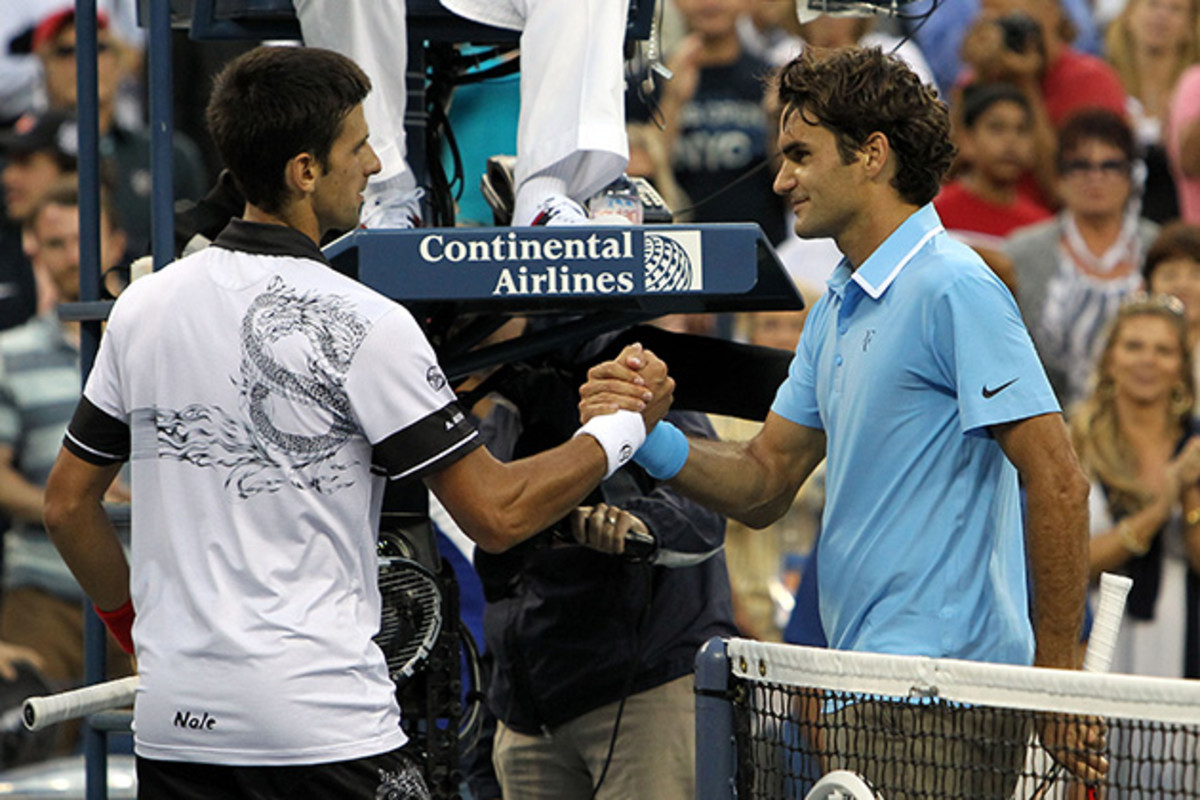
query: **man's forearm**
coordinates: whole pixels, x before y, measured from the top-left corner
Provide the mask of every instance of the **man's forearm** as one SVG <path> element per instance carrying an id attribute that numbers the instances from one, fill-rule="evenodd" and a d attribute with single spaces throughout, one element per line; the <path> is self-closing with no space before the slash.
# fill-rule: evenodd
<path id="1" fill-rule="evenodd" d="M 129 567 L 116 532 L 100 502 L 80 508 L 80 513 L 68 519 L 60 526 L 48 529 L 52 540 L 84 591 L 100 609 L 109 610 L 119 607 L 129 598 Z"/>
<path id="2" fill-rule="evenodd" d="M 1073 669 L 1080 667 L 1080 638 L 1086 595 L 1088 563 L 1088 507 L 1089 484 L 1081 469 L 1060 413 L 1048 413 L 992 427 L 990 431 L 1020 474 L 1026 489 L 1027 522 L 1025 535 L 1032 580 L 1033 623 L 1036 640 L 1035 663 L 1040 666 Z"/>
<path id="3" fill-rule="evenodd" d="M 725 442 L 691 439 L 689 457 L 682 470 L 670 481 L 670 485 L 680 493 L 717 512 L 752 527 L 761 527 L 774 521 L 769 506 L 772 492 L 763 468 L 753 460 L 746 442 Z"/>
<path id="4" fill-rule="evenodd" d="M 44 520 L 51 539 L 84 591 L 101 610 L 111 610 L 124 604 L 129 597 L 129 569 L 122 546 L 102 504 L 104 493 L 117 474 L 120 465 L 96 467 L 77 458 L 64 449 L 51 472 L 45 494 Z"/>
<path id="5" fill-rule="evenodd" d="M 775 522 L 787 512 L 800 486 L 824 457 L 824 435 L 812 430 L 803 442 L 790 442 L 781 448 L 768 445 L 763 435 L 747 442 L 725 442 L 697 439 L 689 440 L 690 452 L 686 464 L 670 483 L 673 488 L 709 508 L 753 528 L 762 528 Z"/>
<path id="6" fill-rule="evenodd" d="M 1031 485 L 1027 487 L 1028 526 L 1027 541 L 1033 588 L 1033 610 L 1036 645 L 1035 663 L 1039 666 L 1073 669 L 1080 665 L 1079 644 L 1085 605 L 1088 570 L 1088 518 L 1086 504 L 1086 483 L 1083 494 L 1069 479 L 1053 485 Z"/>

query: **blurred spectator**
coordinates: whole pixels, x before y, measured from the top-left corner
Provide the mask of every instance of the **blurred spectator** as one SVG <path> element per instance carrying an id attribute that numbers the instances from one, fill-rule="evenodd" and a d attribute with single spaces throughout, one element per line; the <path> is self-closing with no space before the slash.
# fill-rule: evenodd
<path id="1" fill-rule="evenodd" d="M 1167 128 L 1165 137 L 1169 160 L 1176 184 L 1181 219 L 1191 223 L 1200 224 L 1200 65 L 1193 65 L 1184 71 L 1176 85 L 1169 107 Z"/>
<path id="2" fill-rule="evenodd" d="M 800 26 L 801 39 L 809 46 L 821 49 L 832 49 L 857 46 L 866 47 L 878 47 L 901 58 L 920 78 L 923 82 L 937 87 L 933 74 L 921 50 L 912 42 L 876 30 L 876 20 L 872 17 L 846 17 L 823 15 Z M 798 51 L 792 53 L 789 58 L 797 55 Z"/>
<path id="3" fill-rule="evenodd" d="M 1137 217 L 1131 173 L 1135 147 L 1132 130 L 1120 115 L 1099 108 L 1078 113 L 1062 130 L 1058 160 L 1059 188 L 1065 205 L 1057 217 L 1013 234 L 1004 249 L 1015 265 L 1018 303 L 1061 404 L 1067 409 L 1084 397 L 1104 328 L 1127 297 L 1142 287 L 1141 264 L 1147 248 L 1159 231 L 1156 223 Z"/>
<path id="4" fill-rule="evenodd" d="M 52 13 L 73 6 L 72 0 L 10 0 L 1 4 L 3 11 L 0 15 L 0 128 L 6 128 L 23 114 L 44 110 L 45 102 L 40 63 L 30 51 L 30 43 L 35 26 Z M 140 64 L 140 49 L 145 34 L 138 24 L 137 11 L 138 0 L 98 0 L 98 8 L 110 19 L 117 34 L 129 47 L 131 62 L 135 65 Z"/>
<path id="5" fill-rule="evenodd" d="M 629 162 L 625 172 L 632 177 L 642 177 L 649 181 L 659 193 L 672 211 L 676 222 L 690 221 L 691 217 L 686 211 L 690 201 L 677 182 L 671 167 L 666 145 L 656 127 L 651 123 L 628 123 L 627 130 L 629 145 Z"/>
<path id="6" fill-rule="evenodd" d="M 936 84 L 945 96 L 961 80 L 964 65 L 962 50 L 965 35 L 980 15 L 981 5 L 980 0 L 917 0 L 904 9 L 910 34 L 923 53 L 936 79 Z M 1098 56 L 1102 49 L 1089 0 L 1062 0 L 1062 8 L 1078 34 L 1072 43 L 1077 50 Z M 930 11 L 934 2 L 939 3 L 935 13 L 922 21 L 919 16 Z"/>
<path id="7" fill-rule="evenodd" d="M 1176 297 L 1183 303 L 1188 329 L 1188 343 L 1193 353 L 1192 371 L 1196 384 L 1200 386 L 1200 271 L 1200 226 L 1179 221 L 1165 225 L 1147 252 L 1143 269 L 1144 278 L 1148 292 Z M 1198 398 L 1196 411 L 1200 412 L 1200 398 Z"/>
<path id="8" fill-rule="evenodd" d="M 675 76 L 662 88 L 661 109 L 665 125 L 664 138 L 667 142 L 676 179 L 692 201 L 691 217 L 696 222 L 757 222 L 773 244 L 783 240 L 785 229 L 783 204 L 771 189 L 773 179 L 767 158 L 775 135 L 764 106 L 765 79 L 771 68 L 769 64 L 745 52 L 737 36 L 736 21 L 743 8 L 743 0 L 675 0 L 690 32 L 673 51 L 667 64 Z"/>
<path id="9" fill-rule="evenodd" d="M 957 237 L 978 249 L 999 250 L 1007 236 L 1016 229 L 1045 220 L 1052 212 L 1018 193 L 1020 177 L 1032 164 L 1034 146 L 1031 109 L 1027 97 L 1011 83 L 970 84 L 962 92 L 961 126 L 957 131 L 957 146 L 965 171 L 943 187 L 934 203 L 946 229 Z"/>
<path id="10" fill-rule="evenodd" d="M 1107 57 L 1117 72 L 1128 95 L 1129 113 L 1147 168 L 1142 201 L 1142 215 L 1160 223 L 1179 217 L 1179 210 L 1175 184 L 1170 172 L 1163 140 L 1163 134 L 1171 93 L 1183 71 L 1200 58 L 1200 25 L 1197 0 L 1130 0 L 1106 32 Z"/>
<path id="11" fill-rule="evenodd" d="M 99 50 L 97 72 L 102 157 L 112 157 L 115 166 L 114 183 L 114 202 L 129 240 L 129 255 L 148 253 L 150 237 L 150 135 L 144 130 L 137 130 L 124 126 L 116 117 L 118 90 L 124 69 L 122 45 L 112 34 L 106 16 L 99 15 L 97 45 Z M 70 8 L 55 13 L 42 20 L 35 29 L 30 45 L 43 66 L 44 84 L 49 108 L 74 112 L 77 102 L 74 9 Z M 206 188 L 206 171 L 200 154 L 194 143 L 177 133 L 174 144 L 173 182 L 175 199 L 200 199 Z"/>
<path id="12" fill-rule="evenodd" d="M 1097 362 L 1094 388 L 1070 420 L 1073 438 L 1082 464 L 1092 480 L 1090 567 L 1093 580 L 1103 571 L 1120 571 L 1134 579 L 1120 631 L 1112 671 L 1166 677 L 1200 677 L 1194 632 L 1200 629 L 1196 592 L 1200 585 L 1200 439 L 1193 435 L 1191 418 L 1195 391 L 1182 304 L 1175 298 L 1153 295 L 1137 297 L 1119 310 Z"/>
<path id="13" fill-rule="evenodd" d="M 79 324 L 59 320 L 53 308 L 22 325 L 0 334 L 0 508 L 13 519 L 13 527 L 4 534 L 3 594 L 0 598 L 0 639 L 37 651 L 47 678 L 62 689 L 83 679 L 83 593 L 51 543 L 42 524 L 43 490 L 79 392 Z M 47 191 L 26 223 L 35 243 L 33 265 L 52 282 L 57 303 L 73 302 L 79 298 L 79 222 L 78 195 L 74 181 L 68 180 Z M 113 227 L 108 211 L 101 210 L 101 265 L 110 266 L 122 249 L 121 232 Z M 110 640 L 110 675 L 128 674 L 129 661 Z M 128 492 L 114 486 L 112 499 L 128 500 Z"/>
<path id="14" fill-rule="evenodd" d="M 1026 191 L 1047 205 L 1054 205 L 1057 176 L 1055 172 L 1056 132 L 1074 113 L 1085 108 L 1098 107 L 1125 114 L 1125 93 L 1117 75 L 1107 63 L 1070 46 L 1077 32 L 1076 26 L 1064 12 L 1059 0 L 983 0 L 981 14 L 963 40 L 963 57 L 975 80 L 990 82 L 1003 81 L 1014 84 L 1026 94 L 1032 108 L 1036 143 L 1034 166 Z"/>
<path id="15" fill-rule="evenodd" d="M 39 311 L 39 294 L 45 294 L 50 287 L 43 285 L 40 292 L 27 252 L 33 244 L 23 234 L 22 227 L 45 192 L 66 175 L 74 173 L 77 167 L 77 129 L 73 118 L 60 112 L 45 112 L 39 115 L 29 114 L 22 117 L 10 132 L 0 136 L 0 155 L 4 160 L 0 175 L 4 196 L 5 211 L 0 227 L 0 331 L 22 323 Z"/>
<path id="16" fill-rule="evenodd" d="M 795 0 L 745 0 L 745 10 L 737 19 L 736 27 L 742 47 L 751 55 L 774 66 L 780 66 L 795 57 L 802 45 L 799 33 L 799 21 L 797 16 Z"/>

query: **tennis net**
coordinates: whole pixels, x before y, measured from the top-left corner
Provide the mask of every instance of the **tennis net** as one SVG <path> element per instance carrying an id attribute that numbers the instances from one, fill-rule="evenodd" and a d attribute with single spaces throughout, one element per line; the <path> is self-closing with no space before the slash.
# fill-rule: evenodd
<path id="1" fill-rule="evenodd" d="M 789 798 L 900 800 L 965 798 L 1102 800 L 1200 798 L 1200 682 L 1053 670 L 952 660 L 833 651 L 736 639 L 713 639 L 697 659 L 697 783 L 699 800 Z M 1057 764 L 1074 758 L 1107 758 L 1107 773 L 1101 779 L 1082 780 Z"/>

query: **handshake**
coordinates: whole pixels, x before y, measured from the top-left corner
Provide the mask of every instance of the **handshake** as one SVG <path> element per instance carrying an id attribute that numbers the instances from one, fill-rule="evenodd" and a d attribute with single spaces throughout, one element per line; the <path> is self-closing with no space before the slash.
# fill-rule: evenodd
<path id="1" fill-rule="evenodd" d="M 615 359 L 598 364 L 589 370 L 587 382 L 581 387 L 579 409 L 582 426 L 575 435 L 588 434 L 604 448 L 608 464 L 606 478 L 631 459 L 635 460 L 652 476 L 661 480 L 670 479 L 680 471 L 687 459 L 689 447 L 685 435 L 671 424 L 661 421 L 671 406 L 675 382 L 668 374 L 667 365 L 652 352 L 636 343 L 624 348 Z"/>

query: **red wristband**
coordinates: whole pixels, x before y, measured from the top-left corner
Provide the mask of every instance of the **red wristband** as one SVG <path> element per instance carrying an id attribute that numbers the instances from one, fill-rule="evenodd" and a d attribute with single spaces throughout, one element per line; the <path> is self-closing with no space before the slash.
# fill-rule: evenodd
<path id="1" fill-rule="evenodd" d="M 95 612 L 99 616 L 122 649 L 127 653 L 133 655 L 134 649 L 131 631 L 135 613 L 131 599 L 120 607 L 111 611 L 104 611 L 93 605 Z"/>

